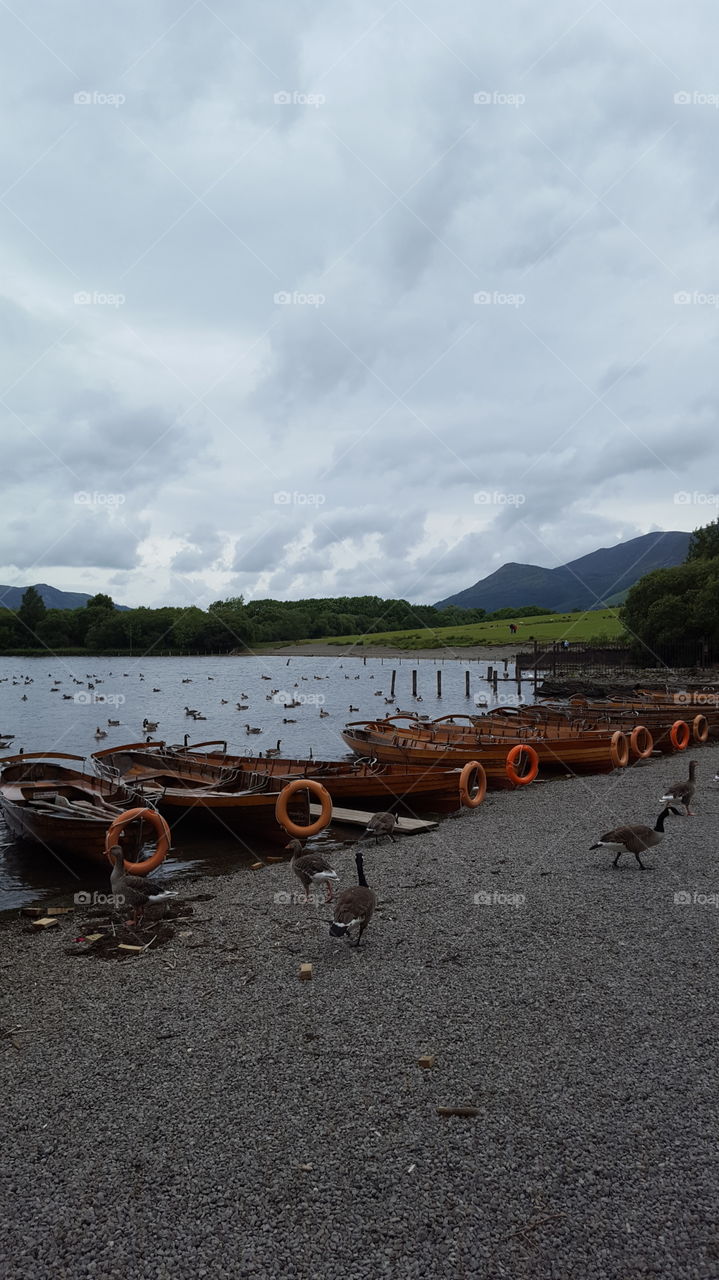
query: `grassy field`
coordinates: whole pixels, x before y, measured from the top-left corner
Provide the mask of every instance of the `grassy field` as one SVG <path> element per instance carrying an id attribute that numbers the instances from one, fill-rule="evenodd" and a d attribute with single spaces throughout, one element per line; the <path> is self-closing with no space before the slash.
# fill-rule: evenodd
<path id="1" fill-rule="evenodd" d="M 540 642 L 566 639 L 570 641 L 616 641 L 623 633 L 617 608 L 587 612 L 539 616 L 471 624 L 466 626 L 377 633 L 364 636 L 355 635 L 323 638 L 319 643 L 336 645 L 389 646 L 409 650 L 416 649 L 503 644 L 524 645 L 532 638 Z M 516 635 L 510 633 L 510 622 L 514 622 L 518 629 Z"/>

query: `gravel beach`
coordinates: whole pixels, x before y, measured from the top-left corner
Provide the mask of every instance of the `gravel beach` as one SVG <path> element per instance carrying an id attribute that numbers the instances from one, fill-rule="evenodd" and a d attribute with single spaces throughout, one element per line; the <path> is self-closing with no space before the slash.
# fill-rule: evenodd
<path id="1" fill-rule="evenodd" d="M 630 854 L 614 870 L 611 853 L 588 848 L 607 829 L 624 822 L 654 822 L 665 785 L 686 774 L 686 758 L 659 759 L 612 776 L 558 781 L 490 796 L 480 809 L 446 821 L 432 833 L 367 848 L 365 872 L 381 903 L 359 951 L 329 937 L 326 908 L 275 900 L 298 887 L 285 865 L 197 881 L 182 898 L 208 894 L 167 946 L 121 962 L 66 955 L 76 929 L 72 916 L 38 937 L 19 918 L 0 925 L 0 1052 L 3 1074 L 0 1270 L 7 1280 L 196 1280 L 200 1277 L 537 1277 L 555 1280 L 631 1280 L 648 1275 L 690 1280 L 719 1276 L 716 959 L 719 939 L 719 879 L 716 869 L 719 749 L 700 749 L 696 817 L 668 819 L 666 838 L 641 871 Z M 334 862 L 344 886 L 355 880 L 351 846 Z M 476 1106 L 475 1117 L 441 1117 L 437 1106 Z M 297 980 L 301 962 L 313 964 L 312 981 Z M 422 1054 L 436 1058 L 428 1070 L 417 1065 Z"/>

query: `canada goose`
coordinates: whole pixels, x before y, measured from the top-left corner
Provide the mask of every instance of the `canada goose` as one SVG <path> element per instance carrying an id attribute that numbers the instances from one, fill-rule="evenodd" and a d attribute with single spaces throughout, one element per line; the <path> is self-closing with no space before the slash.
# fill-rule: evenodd
<path id="1" fill-rule="evenodd" d="M 330 713 L 329 712 L 322 709 L 320 709 L 319 714 L 321 718 L 325 718 L 329 717 Z"/>
<path id="2" fill-rule="evenodd" d="M 96 739 L 103 739 L 108 736 L 106 731 L 102 729 L 98 726 L 94 735 Z"/>
<path id="3" fill-rule="evenodd" d="M 265 680 L 269 681 L 271 678 L 270 676 L 262 674 L 260 678 L 264 680 Z"/>
<path id="4" fill-rule="evenodd" d="M 108 726 L 112 726 L 115 727 L 120 725 L 120 721 L 118 720 L 108 719 L 107 724 L 108 722 Z"/>
<path id="5" fill-rule="evenodd" d="M 391 697 L 387 698 L 386 696 L 384 700 L 386 705 L 393 705 L 394 699 Z"/>
<path id="6" fill-rule="evenodd" d="M 154 687 L 152 691 L 155 693 L 161 692 L 161 689 L 158 687 Z"/>
<path id="7" fill-rule="evenodd" d="M 152 722 L 147 719 L 143 719 L 142 726 L 143 730 L 149 733 L 155 732 L 158 728 L 159 722 Z"/>
<path id="8" fill-rule="evenodd" d="M 383 691 L 379 690 L 375 691 L 373 696 L 380 697 L 380 696 L 384 696 Z"/>
<path id="9" fill-rule="evenodd" d="M 192 679 L 190 678 L 183 678 L 181 682 L 184 684 L 184 683 L 188 683 L 192 682 Z"/>
<path id="10" fill-rule="evenodd" d="M 377 902 L 376 894 L 367 884 L 364 873 L 362 851 L 357 847 L 355 855 L 358 879 L 358 885 L 344 890 L 337 899 L 334 914 L 334 920 L 330 927 L 330 935 L 338 937 L 346 937 L 353 926 L 358 925 L 359 931 L 355 946 L 359 947 L 362 935 L 372 918 Z"/>
<path id="11" fill-rule="evenodd" d="M 63 700 L 74 700 L 74 699 L 73 695 L 67 694 L 62 694 Z"/>
<path id="12" fill-rule="evenodd" d="M 303 854 L 301 841 L 294 839 L 285 846 L 291 853 L 291 868 L 297 876 L 306 894 L 311 886 L 318 886 L 324 883 L 326 888 L 326 902 L 333 899 L 333 887 L 332 882 L 339 878 L 329 862 L 323 856 L 313 853 Z"/>
<path id="13" fill-rule="evenodd" d="M 196 709 L 191 709 L 185 705 L 184 710 L 186 715 L 191 716 L 197 716 L 200 712 Z"/>
<path id="14" fill-rule="evenodd" d="M 362 840 L 374 837 L 376 841 L 387 835 L 393 843 L 394 837 L 393 833 L 396 827 L 396 818 L 394 814 L 390 812 L 382 812 L 374 814 L 360 838 Z"/>
<path id="15" fill-rule="evenodd" d="M 359 708 L 352 705 L 349 706 L 349 712 L 351 713 L 360 711 L 359 710 Z"/>
<path id="16" fill-rule="evenodd" d="M 274 757 L 280 755 L 280 750 L 281 740 L 278 738 L 276 748 L 270 749 L 265 749 L 265 757 Z"/>
<path id="17" fill-rule="evenodd" d="M 235 708 L 239 711 L 243 711 L 249 709 L 249 703 L 237 703 Z"/>
<path id="18" fill-rule="evenodd" d="M 249 734 L 261 734 L 263 731 L 260 727 L 252 727 L 248 724 L 246 724 L 246 732 L 249 736 Z"/>
<path id="19" fill-rule="evenodd" d="M 681 816 L 679 810 L 671 806 L 667 806 L 660 813 L 653 828 L 643 824 L 621 826 L 606 833 L 589 849 L 608 848 L 617 852 L 612 866 L 616 867 L 623 852 L 634 853 L 641 869 L 647 869 L 641 859 L 640 854 L 648 849 L 657 845 L 662 841 L 664 834 L 664 822 L 670 812 L 676 816 Z"/>
<path id="20" fill-rule="evenodd" d="M 283 717 L 283 723 L 286 724 L 293 724 L 297 723 L 296 719 L 289 718 Z"/>
<path id="21" fill-rule="evenodd" d="M 680 781 L 667 788 L 667 793 L 661 797 L 661 801 L 668 802 L 675 801 L 684 805 L 686 812 L 686 816 L 692 816 L 689 805 L 696 789 L 695 777 L 697 765 L 697 761 L 693 760 L 689 762 L 689 775 L 687 780 Z"/>
<path id="22" fill-rule="evenodd" d="M 147 904 L 165 900 L 178 895 L 176 890 L 170 890 L 155 892 L 152 882 L 146 877 L 130 876 L 125 873 L 122 849 L 118 846 L 113 846 L 110 851 L 113 864 L 111 875 L 111 889 L 116 907 L 130 906 L 134 908 L 134 919 L 127 924 L 136 924 L 141 917 Z"/>
<path id="23" fill-rule="evenodd" d="M 223 699 L 221 699 L 220 702 L 221 705 L 227 705 L 228 701 L 229 700 Z"/>

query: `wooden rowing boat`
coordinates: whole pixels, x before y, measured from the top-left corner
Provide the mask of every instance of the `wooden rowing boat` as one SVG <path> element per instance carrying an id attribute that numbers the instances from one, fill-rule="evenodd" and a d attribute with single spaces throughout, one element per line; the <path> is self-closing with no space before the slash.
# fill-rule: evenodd
<path id="1" fill-rule="evenodd" d="M 386 805 L 391 801 L 400 801 L 405 807 L 415 809 L 421 807 L 435 811 L 458 808 L 459 804 L 459 766 L 428 769 L 424 766 L 353 759 L 334 761 L 285 758 L 262 758 L 228 755 L 225 742 L 213 741 L 187 745 L 176 752 L 179 757 L 198 763 L 203 761 L 265 776 L 279 783 L 302 777 L 315 779 L 324 785 L 335 804 Z M 218 751 L 206 751 L 202 748 L 222 748 Z"/>
<path id="2" fill-rule="evenodd" d="M 106 831 L 113 820 L 123 812 L 140 804 L 137 792 L 121 781 L 106 779 L 59 761 L 84 762 L 83 758 L 63 753 L 49 752 L 11 756 L 0 760 L 0 805 L 6 823 L 13 836 L 42 846 L 51 853 L 73 860 L 77 858 L 107 865 L 104 853 Z M 121 842 L 126 858 L 135 856 L 143 843 L 141 823 L 134 823 L 124 831 Z"/>
<path id="3" fill-rule="evenodd" d="M 150 795 L 159 812 L 172 827 L 180 821 L 197 825 L 214 834 L 261 835 L 263 839 L 286 842 L 287 836 L 276 820 L 275 807 L 284 782 L 264 774 L 241 769 L 206 758 L 195 759 L 183 758 L 177 749 L 168 749 L 163 742 L 129 744 L 96 752 L 92 758 L 101 776 L 120 779 L 144 795 Z M 289 810 L 291 820 L 305 827 L 310 823 L 308 794 L 303 792 L 293 796 Z"/>

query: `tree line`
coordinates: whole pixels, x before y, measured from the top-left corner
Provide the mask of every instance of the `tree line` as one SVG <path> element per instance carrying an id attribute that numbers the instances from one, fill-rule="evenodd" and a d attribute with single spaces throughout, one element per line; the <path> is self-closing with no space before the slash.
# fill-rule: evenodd
<path id="1" fill-rule="evenodd" d="M 693 532 L 685 562 L 677 567 L 657 570 L 646 575 L 630 589 L 620 616 L 633 642 L 637 655 L 647 662 L 652 658 L 678 665 L 687 665 L 671 661 L 680 650 L 695 648 L 697 657 L 716 661 L 719 657 L 719 518 Z"/>
<path id="2" fill-rule="evenodd" d="M 452 605 L 442 609 L 372 596 L 279 601 L 267 599 L 245 603 L 241 596 L 213 602 L 206 610 L 198 607 L 142 607 L 119 611 L 110 596 L 101 592 L 91 597 L 83 607 L 74 610 L 48 609 L 35 587 L 26 589 L 19 610 L 0 609 L 0 650 L 9 653 L 42 650 L 74 650 L 90 653 L 230 653 L 269 643 L 311 640 L 326 636 L 364 635 L 387 631 L 443 627 L 551 611 L 533 605 L 523 609 L 504 609 L 490 615 L 484 609 L 462 609 Z"/>

